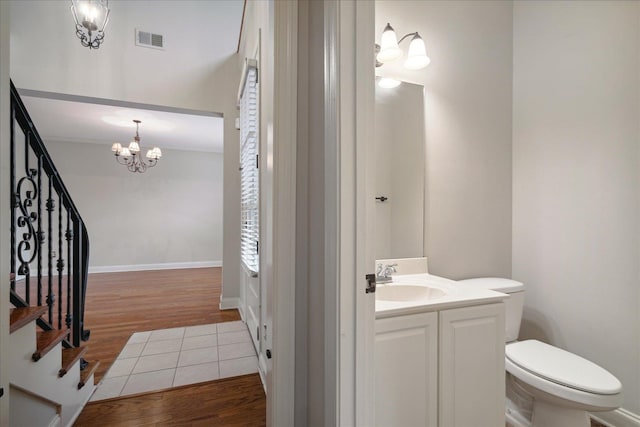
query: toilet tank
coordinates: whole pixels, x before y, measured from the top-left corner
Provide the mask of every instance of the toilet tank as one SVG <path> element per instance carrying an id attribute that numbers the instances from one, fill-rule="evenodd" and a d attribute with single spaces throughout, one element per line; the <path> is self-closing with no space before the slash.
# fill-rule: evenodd
<path id="1" fill-rule="evenodd" d="M 505 312 L 506 342 L 517 341 L 522 317 L 524 301 L 524 284 L 515 280 L 500 278 L 488 278 L 476 278 L 457 281 L 461 288 L 468 287 L 486 289 L 508 294 L 509 298 L 505 300 Z"/>

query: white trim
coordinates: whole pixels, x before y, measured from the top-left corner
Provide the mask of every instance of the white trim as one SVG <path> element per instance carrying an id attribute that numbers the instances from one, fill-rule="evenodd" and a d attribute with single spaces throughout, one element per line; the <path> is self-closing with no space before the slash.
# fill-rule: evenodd
<path id="1" fill-rule="evenodd" d="M 374 426 L 373 348 L 374 332 L 374 295 L 365 293 L 365 274 L 374 272 L 375 264 L 374 245 L 367 245 L 373 223 L 371 216 L 374 211 L 374 198 L 369 196 L 374 170 L 369 162 L 374 100 L 374 51 L 370 48 L 374 35 L 374 2 L 352 1 L 326 2 L 325 30 L 327 58 L 325 62 L 336 66 L 325 69 L 329 79 L 325 81 L 325 102 L 336 106 L 325 108 L 327 137 L 325 193 L 328 193 L 325 232 L 327 236 L 337 236 L 337 241 L 327 238 L 326 244 L 327 262 L 332 262 L 330 255 L 337 255 L 337 270 L 332 272 L 329 265 L 326 275 L 327 284 L 335 277 L 338 285 L 336 299 L 333 308 L 329 299 L 325 299 L 325 319 L 337 319 L 337 329 L 330 323 L 325 323 L 327 357 L 332 353 L 338 366 L 326 363 L 326 423 L 342 426 Z M 329 404 L 335 404 L 337 413 L 331 414 Z M 325 295 L 334 290 L 326 286 Z M 335 190 L 337 198 L 332 198 L 330 193 Z M 332 221 L 337 215 L 337 224 Z"/>
<path id="2" fill-rule="evenodd" d="M 232 297 L 224 298 L 226 297 L 221 297 L 219 306 L 220 310 L 234 309 L 238 309 L 240 312 L 242 320 L 244 321 L 244 314 L 242 310 L 241 309 L 240 298 L 238 297 Z"/>
<path id="3" fill-rule="evenodd" d="M 352 189 L 350 181 L 353 175 L 353 166 L 343 154 L 344 146 L 350 148 L 351 138 L 341 142 L 341 111 L 340 86 L 343 82 L 341 71 L 341 49 L 340 28 L 342 8 L 351 8 L 354 2 L 324 2 L 324 130 L 324 191 L 325 271 L 324 302 L 324 419 L 326 425 L 345 426 L 355 425 L 353 416 L 354 400 L 354 392 L 352 374 L 355 358 L 353 350 L 355 326 L 349 320 L 353 315 L 342 316 L 347 306 L 353 314 L 352 297 L 341 295 L 354 282 L 352 248 L 343 251 L 342 242 L 352 240 L 353 230 L 350 215 L 351 200 L 349 196 Z M 343 165 L 347 165 L 347 172 L 343 175 Z M 347 199 L 343 201 L 344 193 L 348 194 Z"/>
<path id="4" fill-rule="evenodd" d="M 59 414 L 56 414 L 56 415 L 50 422 L 48 426 L 49 427 L 59 427 L 61 424 L 61 418 Z"/>
<path id="5" fill-rule="evenodd" d="M 10 86 L 9 82 L 10 76 L 10 40 L 11 2 L 0 1 L 0 212 L 0 241 L 3 245 L 0 251 L 0 275 L 3 279 L 0 283 L 0 387 L 4 388 L 5 395 L 0 399 L 0 425 L 9 425 L 10 399 L 9 372 L 9 308 L 10 304 L 9 300 L 10 288 L 9 284 L 10 264 L 10 258 L 7 254 L 8 244 L 10 240 L 10 218 L 7 214 L 10 210 L 10 197 L 11 191 L 9 182 L 10 172 Z"/>
<path id="6" fill-rule="evenodd" d="M 242 303 L 240 298 L 237 298 L 239 302 L 237 307 L 235 307 L 239 312 L 240 316 L 242 321 L 246 324 L 246 321 L 244 307 Z M 225 301 L 225 305 L 227 304 Z M 230 307 L 230 308 L 234 308 L 234 307 Z M 221 310 L 224 308 L 220 308 Z M 231 304 L 230 301 L 229 304 Z"/>
<path id="7" fill-rule="evenodd" d="M 164 263 L 148 264 L 123 265 L 101 266 L 97 266 L 89 267 L 89 273 L 98 273 L 121 272 L 138 271 L 157 270 L 180 269 L 200 268 L 221 267 L 223 266 L 222 261 L 219 260 L 215 261 L 185 262 Z"/>
<path id="8" fill-rule="evenodd" d="M 296 229 L 296 192 L 297 128 L 298 6 L 297 2 L 289 2 L 275 1 L 274 6 L 274 104 L 273 108 L 274 138 L 278 143 L 274 145 L 273 181 L 274 189 L 273 214 L 273 260 L 271 305 L 272 309 L 272 348 L 273 358 L 266 363 L 272 368 L 267 370 L 267 426 L 294 426 L 295 380 L 295 294 L 296 272 L 295 267 L 296 245 L 296 234 L 291 231 Z"/>
<path id="9" fill-rule="evenodd" d="M 640 427 L 640 415 L 634 413 L 623 408 L 620 408 L 616 410 L 609 412 L 591 413 L 590 416 L 597 421 L 608 426 L 615 427 Z"/>
<path id="10" fill-rule="evenodd" d="M 370 147 L 370 143 L 374 138 L 373 130 L 375 97 L 375 71 L 371 64 L 375 62 L 373 49 L 368 48 L 375 37 L 375 6 L 373 2 L 355 1 L 354 20 L 350 23 L 341 24 L 341 31 L 346 33 L 350 24 L 355 30 L 355 55 L 352 75 L 348 76 L 354 83 L 349 95 L 353 97 L 354 137 L 356 174 L 355 197 L 356 204 L 355 209 L 356 232 L 355 243 L 355 308 L 355 409 L 356 425 L 375 425 L 375 367 L 374 363 L 375 317 L 375 294 L 365 294 L 366 274 L 375 274 L 375 196 L 374 192 L 375 170 L 371 165 L 375 163 L 375 157 Z"/>
<path id="11" fill-rule="evenodd" d="M 87 380 L 85 387 L 92 383 L 93 390 L 89 393 L 85 397 L 84 401 L 77 411 L 71 418 L 69 423 L 66 427 L 72 427 L 75 422 L 89 401 L 91 397 L 95 392 L 97 388 L 95 384 L 95 374 L 92 374 Z"/>
<path id="12" fill-rule="evenodd" d="M 265 394 L 266 396 L 268 392 L 267 383 L 267 364 L 268 366 L 267 360 L 263 353 L 262 352 L 258 354 L 258 371 Z"/>
<path id="13" fill-rule="evenodd" d="M 258 69 L 258 63 L 256 59 L 252 58 L 245 58 L 243 64 L 243 68 L 241 76 L 241 79 L 238 91 L 237 98 L 237 107 L 240 108 L 241 97 L 246 81 L 248 72 L 250 68 Z M 259 47 L 259 42 L 258 45 Z"/>

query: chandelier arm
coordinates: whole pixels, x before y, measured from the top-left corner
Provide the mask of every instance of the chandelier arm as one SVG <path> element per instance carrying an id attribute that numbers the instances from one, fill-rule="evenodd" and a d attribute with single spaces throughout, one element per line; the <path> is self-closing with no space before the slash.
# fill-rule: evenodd
<path id="1" fill-rule="evenodd" d="M 115 155 L 117 163 L 123 165 L 127 165 L 127 159 L 125 158 L 121 158 L 123 157 L 119 155 Z"/>

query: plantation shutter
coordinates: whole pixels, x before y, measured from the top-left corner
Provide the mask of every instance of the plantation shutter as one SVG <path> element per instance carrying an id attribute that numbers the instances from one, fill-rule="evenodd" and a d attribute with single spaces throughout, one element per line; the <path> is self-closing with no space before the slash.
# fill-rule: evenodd
<path id="1" fill-rule="evenodd" d="M 247 269 L 251 272 L 257 274 L 259 270 L 259 166 L 259 152 L 258 137 L 259 133 L 257 63 L 253 60 L 247 60 L 241 85 L 239 105 L 240 109 L 240 145 L 241 205 L 241 259 Z"/>

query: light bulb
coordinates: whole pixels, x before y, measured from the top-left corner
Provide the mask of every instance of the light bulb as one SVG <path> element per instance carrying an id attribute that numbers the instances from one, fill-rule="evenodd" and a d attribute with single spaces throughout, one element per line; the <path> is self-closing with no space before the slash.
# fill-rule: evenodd
<path id="1" fill-rule="evenodd" d="M 420 35 L 416 33 L 412 39 L 409 48 L 407 58 L 404 65 L 407 69 L 413 70 L 417 70 L 421 69 L 425 67 L 430 63 L 430 59 L 426 54 L 426 50 L 424 42 Z"/>
<path id="2" fill-rule="evenodd" d="M 402 52 L 398 45 L 397 38 L 395 32 L 388 22 L 383 32 L 381 38 L 380 51 L 377 55 L 377 60 L 383 63 L 395 60 L 401 56 Z"/>
<path id="3" fill-rule="evenodd" d="M 378 83 L 379 87 L 384 88 L 393 88 L 398 87 L 401 83 L 401 81 L 391 78 L 387 77 L 383 77 L 379 79 Z"/>

